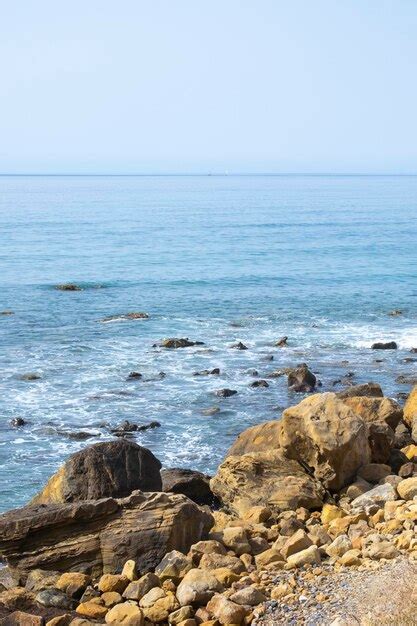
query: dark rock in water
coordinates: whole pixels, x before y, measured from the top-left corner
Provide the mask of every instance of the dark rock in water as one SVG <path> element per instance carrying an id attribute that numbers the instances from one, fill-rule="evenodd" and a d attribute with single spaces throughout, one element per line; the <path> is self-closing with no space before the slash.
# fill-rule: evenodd
<path id="1" fill-rule="evenodd" d="M 332 381 L 332 385 L 334 386 L 338 384 L 342 384 L 348 386 L 352 386 L 353 384 L 352 379 L 355 375 L 355 373 L 353 372 L 347 372 L 344 376 L 339 379 Z"/>
<path id="2" fill-rule="evenodd" d="M 9 422 L 12 427 L 17 428 L 25 426 L 27 422 L 22 418 L 21 417 L 17 417 L 15 418 L 14 418 Z"/>
<path id="3" fill-rule="evenodd" d="M 407 400 L 409 394 L 406 392 L 398 392 L 396 397 L 401 400 Z"/>
<path id="4" fill-rule="evenodd" d="M 269 386 L 269 385 L 266 380 L 261 380 L 263 379 L 254 381 L 250 384 L 250 387 L 255 388 L 260 388 L 258 387 L 264 388 L 268 388 Z"/>
<path id="5" fill-rule="evenodd" d="M 239 341 L 239 342 L 230 346 L 231 349 L 243 350 L 247 350 L 248 348 L 246 345 Z"/>
<path id="6" fill-rule="evenodd" d="M 414 347 L 410 349 L 410 352 L 413 353 L 417 353 L 417 348 L 414 348 Z"/>
<path id="7" fill-rule="evenodd" d="M 162 426 L 158 421 L 153 421 L 147 424 L 141 425 L 135 424 L 137 423 L 132 423 L 126 420 L 118 425 L 115 429 L 111 429 L 111 432 L 117 436 L 121 436 L 135 432 L 139 432 L 155 428 Z"/>
<path id="8" fill-rule="evenodd" d="M 317 381 L 316 377 L 308 368 L 307 364 L 303 363 L 292 369 L 288 374 L 288 386 L 292 391 L 301 392 L 312 392 L 316 385 Z"/>
<path id="9" fill-rule="evenodd" d="M 403 314 L 403 312 L 402 311 L 398 309 L 395 309 L 389 312 L 388 313 L 389 316 L 399 316 Z"/>
<path id="10" fill-rule="evenodd" d="M 206 370 L 197 371 L 193 373 L 193 376 L 201 376 L 214 375 L 218 375 L 220 374 L 220 370 L 219 368 L 215 368 L 211 370 L 206 369 Z"/>
<path id="11" fill-rule="evenodd" d="M 405 363 L 409 363 L 416 362 L 417 360 L 417 358 L 413 357 L 407 357 L 403 359 L 404 364 Z"/>
<path id="12" fill-rule="evenodd" d="M 35 601 L 43 606 L 48 607 L 53 607 L 63 609 L 67 609 L 71 610 L 74 609 L 77 603 L 73 600 L 68 597 L 66 593 L 55 588 L 50 588 L 42 591 L 37 594 L 35 598 Z"/>
<path id="13" fill-rule="evenodd" d="M 285 375 L 288 375 L 292 370 L 292 368 L 281 368 L 283 369 L 276 370 L 272 372 L 267 376 L 270 378 L 276 378 L 281 377 Z"/>
<path id="14" fill-rule="evenodd" d="M 95 433 L 88 432 L 82 431 L 74 431 L 56 430 L 56 434 L 71 440 L 82 441 L 99 436 Z"/>
<path id="15" fill-rule="evenodd" d="M 139 432 L 143 431 L 160 427 L 162 425 L 157 421 L 153 421 L 149 423 L 144 425 L 138 425 L 137 431 Z"/>
<path id="16" fill-rule="evenodd" d="M 397 349 L 398 347 L 397 343 L 394 341 L 390 341 L 392 342 L 377 342 L 373 344 L 372 343 L 371 349 L 387 350 L 388 349 Z"/>
<path id="17" fill-rule="evenodd" d="M 214 392 L 216 396 L 226 398 L 237 394 L 237 391 L 232 389 L 224 388 L 225 389 L 221 389 Z"/>
<path id="18" fill-rule="evenodd" d="M 2 310 L 4 311 L 0 311 L 0 315 L 3 316 L 9 316 L 14 315 L 14 311 L 10 310 Z"/>
<path id="19" fill-rule="evenodd" d="M 383 397 L 383 393 L 381 388 L 379 384 L 371 382 L 367 383 L 354 385 L 336 394 L 338 398 L 344 399 L 343 398 L 360 396 L 373 397 Z"/>
<path id="20" fill-rule="evenodd" d="M 397 376 L 396 381 L 396 382 L 400 384 L 415 385 L 417 384 L 417 376 L 413 376 L 403 375 L 404 374 Z"/>
<path id="21" fill-rule="evenodd" d="M 265 354 L 267 355 L 263 355 L 261 360 L 263 361 L 267 361 L 269 362 L 274 360 L 274 356 L 269 354 Z"/>
<path id="22" fill-rule="evenodd" d="M 276 347 L 283 347 L 287 345 L 288 337 L 286 336 L 284 336 L 280 338 L 275 344 Z"/>
<path id="23" fill-rule="evenodd" d="M 59 284 L 55 286 L 56 289 L 62 291 L 73 291 L 71 292 L 77 291 L 81 291 L 82 289 L 81 287 L 73 283 L 67 283 L 63 284 Z"/>
<path id="24" fill-rule="evenodd" d="M 253 376 L 255 377 L 259 375 L 259 372 L 255 369 L 251 369 L 253 370 L 248 370 L 247 373 L 248 375 Z"/>
<path id="25" fill-rule="evenodd" d="M 170 469 L 165 469 L 161 470 L 162 486 L 162 491 L 183 494 L 199 505 L 207 505 L 211 506 L 216 499 L 210 488 L 210 481 L 211 477 L 200 472 L 188 469 L 180 468 L 174 468 Z"/>
<path id="26" fill-rule="evenodd" d="M 128 382 L 130 380 L 135 380 L 142 379 L 143 377 L 141 373 L 135 371 L 131 371 L 127 378 Z"/>
<path id="27" fill-rule="evenodd" d="M 210 407 L 206 409 L 202 409 L 201 412 L 204 416 L 205 415 L 209 416 L 214 415 L 220 412 L 220 407 L 214 406 L 215 407 Z"/>
<path id="28" fill-rule="evenodd" d="M 403 448 L 413 443 L 411 433 L 407 425 L 402 421 L 395 427 L 395 433 L 394 446 L 399 449 Z"/>
<path id="29" fill-rule="evenodd" d="M 415 475 L 417 475 L 417 463 L 412 462 L 408 462 L 401 466 L 397 473 L 402 478 L 409 478 Z"/>
<path id="30" fill-rule="evenodd" d="M 191 545 L 205 538 L 213 523 L 212 515 L 182 495 L 165 493 L 145 493 L 136 491 L 124 499 L 109 498 L 64 504 L 50 504 L 26 507 L 12 511 L 0 516 L 0 556 L 6 559 L 13 575 L 16 571 L 24 581 L 30 571 L 36 568 L 66 572 L 83 572 L 98 577 L 104 572 L 120 572 L 127 559 L 135 559 L 138 571 L 145 573 L 155 568 L 167 552 L 176 550 L 187 553 Z"/>
<path id="31" fill-rule="evenodd" d="M 204 345 L 204 342 L 198 341 L 191 341 L 187 338 L 169 338 L 163 340 L 158 344 L 153 344 L 153 347 L 162 347 L 170 349 L 175 349 L 180 348 L 191 347 L 197 345 Z"/>
<path id="32" fill-rule="evenodd" d="M 113 321 L 132 320 L 136 320 L 149 319 L 149 314 L 142 312 L 128 312 L 130 313 L 108 316 L 100 320 L 100 321 L 104 323 Z"/>
<path id="33" fill-rule="evenodd" d="M 37 504 L 53 502 L 72 502 L 110 497 L 124 497 L 138 489 L 145 491 L 160 491 L 161 487 L 160 469 L 161 465 L 159 461 L 149 450 L 134 443 L 121 439 L 113 441 L 95 444 L 73 454 L 49 480 L 44 489 L 32 500 L 31 504 Z"/>
<path id="34" fill-rule="evenodd" d="M 29 372 L 31 373 L 26 373 L 21 375 L 19 378 L 23 381 L 29 381 L 27 382 L 39 380 L 42 378 L 40 374 L 33 372 Z"/>

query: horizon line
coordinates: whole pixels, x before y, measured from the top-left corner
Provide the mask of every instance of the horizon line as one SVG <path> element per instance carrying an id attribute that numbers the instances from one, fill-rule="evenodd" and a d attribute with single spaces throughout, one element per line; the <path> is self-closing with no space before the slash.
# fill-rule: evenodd
<path id="1" fill-rule="evenodd" d="M 417 172 L 404 173 L 386 172 L 317 172 L 193 172 L 185 172 L 139 173 L 89 172 L 85 173 L 79 172 L 25 172 L 27 173 L 14 172 L 8 173 L 6 172 L 0 173 L 0 177 L 181 177 L 206 177 L 261 176 L 280 177 L 291 176 L 298 177 L 307 176 L 334 176 L 357 177 L 361 176 L 365 177 L 370 176 L 380 177 L 387 176 L 398 176 L 413 177 L 417 176 Z"/>

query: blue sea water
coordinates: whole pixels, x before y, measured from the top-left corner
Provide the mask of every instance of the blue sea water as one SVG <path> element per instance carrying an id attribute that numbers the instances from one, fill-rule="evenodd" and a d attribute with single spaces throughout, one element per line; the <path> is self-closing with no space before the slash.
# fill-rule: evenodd
<path id="1" fill-rule="evenodd" d="M 322 391 L 342 388 L 333 382 L 348 372 L 354 372 L 353 382 L 380 381 L 386 394 L 396 398 L 411 388 L 396 381 L 398 374 L 417 375 L 410 348 L 417 347 L 417 177 L 408 176 L 145 176 L 0 177 L 0 310 L 11 309 L 15 315 L 0 315 L 0 434 L 1 510 L 25 504 L 68 455 L 86 445 L 112 437 L 108 430 L 126 419 L 141 425 L 157 419 L 162 427 L 137 434 L 134 440 L 150 448 L 166 467 L 185 466 L 213 473 L 238 432 L 263 420 L 278 419 L 282 409 L 303 397 L 287 390 L 285 377 L 269 379 L 270 388 L 250 388 L 255 369 L 263 379 L 276 369 L 306 361 L 323 383 Z M 159 339 L 174 336 L 203 341 L 205 345 L 170 351 L 152 347 Z M 103 317 L 134 311 L 148 311 L 149 320 L 99 322 Z M 397 340 L 399 350 L 378 352 L 369 349 L 376 340 Z M 222 387 L 236 388 L 239 394 L 227 399 L 217 398 L 213 392 Z M 84 289 L 76 292 L 60 292 L 54 285 L 74 281 Z M 221 368 L 221 376 L 193 377 L 195 370 Z M 20 416 L 28 423 L 22 428 L 11 428 L 9 421 Z M 125 381 L 131 370 L 141 371 L 145 380 Z M 86 442 L 71 439 L 80 430 L 93 435 Z M 286 349 L 272 345 L 283 335 L 290 337 Z M 250 349 L 238 352 L 228 346 L 242 340 Z M 207 416 L 201 411 L 212 406 L 221 407 L 217 415 Z M 38 373 L 38 381 L 21 380 L 25 373 Z M 398 308 L 404 313 L 394 318 L 387 313 Z"/>

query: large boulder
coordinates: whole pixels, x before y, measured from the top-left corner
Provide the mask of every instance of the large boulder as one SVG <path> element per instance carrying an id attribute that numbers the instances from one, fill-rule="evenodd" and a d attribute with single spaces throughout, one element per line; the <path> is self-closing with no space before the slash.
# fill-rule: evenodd
<path id="1" fill-rule="evenodd" d="M 161 469 L 162 487 L 162 491 L 166 492 L 179 493 L 183 494 L 195 502 L 200 505 L 214 505 L 215 497 L 210 488 L 210 476 L 197 471 L 185 468 Z"/>
<path id="2" fill-rule="evenodd" d="M 333 393 L 314 394 L 296 405 L 287 409 L 283 412 L 281 423 L 280 443 L 287 458 L 296 460 L 308 467 L 314 472 L 315 477 L 321 481 L 325 487 L 332 491 L 338 491 L 354 478 L 359 468 L 370 461 L 371 453 L 368 441 L 368 431 L 365 421 L 358 415 L 342 400 Z"/>
<path id="3" fill-rule="evenodd" d="M 276 514 L 284 510 L 295 509 L 301 506 L 311 509 L 320 507 L 324 494 L 322 486 L 313 478 L 307 474 L 299 463 L 285 458 L 281 451 L 251 453 L 238 456 L 228 456 L 220 466 L 217 473 L 210 482 L 213 493 L 218 497 L 228 510 L 240 517 L 244 515 L 248 509 L 258 505 L 267 506 L 272 512 Z"/>
<path id="4" fill-rule="evenodd" d="M 240 434 L 232 445 L 226 456 L 235 456 L 253 452 L 259 452 L 270 451 L 279 448 L 279 434 L 281 427 L 280 421 L 274 420 L 256 425 L 247 429 Z"/>
<path id="5" fill-rule="evenodd" d="M 369 382 L 363 384 L 353 385 L 336 394 L 339 398 L 343 398 L 355 396 L 378 397 L 383 397 L 383 392 L 379 384 L 373 382 Z"/>
<path id="6" fill-rule="evenodd" d="M 58 504 L 36 505 L 10 511 L 0 517 L 0 557 L 6 559 L 13 573 L 25 579 L 29 571 L 37 568 L 65 572 L 85 572 L 94 576 L 121 571 L 126 561 L 133 558 L 140 573 L 144 573 L 156 567 L 167 552 L 176 550 L 187 553 L 191 545 L 205 538 L 213 523 L 212 515 L 182 495 L 161 493 L 144 493 L 136 491 L 126 498 L 120 499 L 109 498 L 100 500 Z"/>
<path id="7" fill-rule="evenodd" d="M 404 407 L 404 421 L 410 428 L 412 432 L 412 436 L 413 440 L 417 442 L 417 384 L 412 390 L 408 397 Z"/>
<path id="8" fill-rule="evenodd" d="M 108 497 L 117 498 L 126 497 L 135 490 L 148 491 L 161 491 L 162 485 L 160 473 L 161 463 L 149 450 L 134 443 L 123 439 L 95 444 L 72 455 L 49 480 L 43 490 L 32 499 L 31 504 L 57 503 L 64 503 L 88 500 L 95 500 Z"/>

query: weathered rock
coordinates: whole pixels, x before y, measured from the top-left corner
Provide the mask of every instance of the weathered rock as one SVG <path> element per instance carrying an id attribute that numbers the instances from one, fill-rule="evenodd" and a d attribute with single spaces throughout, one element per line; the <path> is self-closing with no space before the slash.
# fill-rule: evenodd
<path id="1" fill-rule="evenodd" d="M 30 571 L 30 572 L 26 580 L 25 588 L 29 591 L 36 593 L 50 587 L 56 587 L 60 574 L 55 571 L 50 571 L 36 568 Z"/>
<path id="2" fill-rule="evenodd" d="M 226 625 L 237 624 L 241 624 L 245 617 L 246 611 L 243 607 L 229 600 L 224 596 L 220 594 L 215 594 L 206 606 L 208 610 L 215 618 L 219 620 L 220 624 Z"/>
<path id="3" fill-rule="evenodd" d="M 223 544 L 228 548 L 234 551 L 236 555 L 240 555 L 251 552 L 251 548 L 246 531 L 243 527 L 239 527 L 229 527 L 224 529 L 222 537 Z"/>
<path id="4" fill-rule="evenodd" d="M 260 379 L 261 380 L 256 380 L 251 383 L 250 386 L 250 387 L 255 388 L 268 388 L 269 386 L 268 382 L 266 380 Z"/>
<path id="5" fill-rule="evenodd" d="M 399 553 L 395 546 L 388 541 L 381 541 L 376 543 L 372 543 L 364 549 L 363 553 L 366 557 L 377 560 L 382 559 L 390 559 L 394 558 L 399 555 Z"/>
<path id="6" fill-rule="evenodd" d="M 308 475 L 304 471 L 299 463 L 286 459 L 280 451 L 275 452 L 263 452 L 227 457 L 210 483 L 213 493 L 232 511 L 241 518 L 252 506 L 266 506 L 275 513 L 288 509 L 294 509 L 302 505 L 309 509 L 321 506 L 324 491 L 320 484 Z"/>
<path id="7" fill-rule="evenodd" d="M 25 576 L 30 570 L 38 567 L 63 571 L 81 571 L 98 575 L 103 572 L 120 571 L 127 559 L 134 559 L 140 572 L 146 572 L 155 567 L 167 552 L 176 549 L 186 553 L 192 544 L 204 538 L 213 522 L 212 516 L 182 495 L 176 494 L 135 492 L 128 497 L 120 500 L 110 499 L 63 504 L 32 506 L 8 512 L 0 517 L 0 555 L 6 558 L 12 570 L 17 570 Z"/>
<path id="8" fill-rule="evenodd" d="M 274 450 L 279 448 L 279 434 L 281 426 L 279 421 L 273 420 L 249 428 L 240 433 L 228 452 L 226 456 L 236 456 L 248 453 L 257 452 L 262 452 Z"/>
<path id="9" fill-rule="evenodd" d="M 371 345 L 371 349 L 377 350 L 375 349 L 381 350 L 396 349 L 398 348 L 397 344 L 394 340 L 390 342 L 377 342 Z"/>
<path id="10" fill-rule="evenodd" d="M 236 390 L 225 388 L 221 389 L 220 389 L 214 392 L 216 396 L 226 398 L 230 397 L 237 394 L 238 393 Z"/>
<path id="11" fill-rule="evenodd" d="M 285 456 L 313 468 L 315 476 L 330 490 L 338 491 L 354 477 L 359 467 L 370 460 L 370 450 L 368 442 L 368 433 L 364 420 L 351 410 L 344 401 L 337 398 L 334 393 L 314 394 L 305 399 L 299 404 L 284 411 L 281 419 L 282 429 L 280 435 L 280 440 Z"/>
<path id="12" fill-rule="evenodd" d="M 320 553 L 316 545 L 313 545 L 309 547 L 288 557 L 287 561 L 288 567 L 299 567 L 308 564 L 320 564 L 321 560 Z"/>
<path id="13" fill-rule="evenodd" d="M 154 605 L 156 601 L 162 598 L 166 598 L 166 592 L 162 588 L 158 587 L 154 587 L 141 598 L 138 605 L 142 608 L 148 608 Z"/>
<path id="14" fill-rule="evenodd" d="M 347 552 L 352 549 L 352 543 L 350 539 L 346 534 L 342 534 L 335 538 L 327 547 L 325 551 L 329 556 L 334 558 L 341 557 Z"/>
<path id="15" fill-rule="evenodd" d="M 62 283 L 64 284 L 59 284 L 55 286 L 55 289 L 62 291 L 81 291 L 82 289 L 81 287 L 73 283 Z"/>
<path id="16" fill-rule="evenodd" d="M 204 342 L 198 341 L 191 341 L 187 338 L 169 338 L 161 341 L 159 345 L 161 347 L 172 349 L 191 347 L 197 345 L 204 345 Z M 156 346 L 159 344 L 155 344 L 155 348 Z"/>
<path id="17" fill-rule="evenodd" d="M 204 554 L 218 554 L 225 555 L 227 551 L 223 544 L 216 540 L 207 540 L 205 541 L 201 541 L 195 544 L 190 548 L 189 555 L 193 561 L 194 565 L 198 566 L 203 555 Z"/>
<path id="18" fill-rule="evenodd" d="M 195 502 L 200 505 L 213 505 L 215 502 L 215 497 L 210 488 L 210 476 L 197 471 L 183 468 L 173 468 L 171 469 L 165 469 L 161 470 L 162 486 L 162 491 L 166 492 L 179 493 L 183 494 Z"/>
<path id="19" fill-rule="evenodd" d="M 122 571 L 122 575 L 129 579 L 127 580 L 133 581 L 137 579 L 138 578 L 137 573 L 137 569 L 136 564 L 134 560 L 130 559 L 124 564 Z"/>
<path id="20" fill-rule="evenodd" d="M 261 569 L 271 564 L 283 563 L 285 562 L 284 558 L 279 550 L 273 547 L 255 556 L 255 561 L 257 569 Z"/>
<path id="21" fill-rule="evenodd" d="M 227 568 L 235 573 L 239 574 L 245 571 L 245 567 L 243 563 L 240 559 L 235 556 L 227 555 L 223 555 L 212 553 L 210 554 L 204 554 L 201 559 L 199 567 L 202 569 L 213 570 L 221 568 Z"/>
<path id="22" fill-rule="evenodd" d="M 91 577 L 85 574 L 77 572 L 71 573 L 65 573 L 60 576 L 56 583 L 56 588 L 68 594 L 68 590 L 70 587 L 72 592 L 71 594 L 74 598 L 79 592 L 80 596 L 91 582 Z"/>
<path id="23" fill-rule="evenodd" d="M 76 609 L 77 613 L 87 618 L 90 618 L 95 620 L 104 618 L 108 612 L 108 608 L 103 604 L 96 602 L 92 600 L 84 603 L 80 603 Z"/>
<path id="24" fill-rule="evenodd" d="M 121 594 L 117 592 L 106 592 L 101 595 L 101 600 L 106 608 L 111 608 L 117 604 L 121 603 L 123 601 L 122 598 Z"/>
<path id="25" fill-rule="evenodd" d="M 24 610 L 32 607 L 34 602 L 35 596 L 34 594 L 21 587 L 14 587 L 0 593 L 0 606 L 6 608 L 10 610 Z"/>
<path id="26" fill-rule="evenodd" d="M 294 368 L 289 371 L 288 376 L 288 387 L 292 390 L 298 392 L 312 392 L 316 386 L 317 380 L 314 374 L 309 370 L 307 365 L 303 363 Z"/>
<path id="27" fill-rule="evenodd" d="M 287 539 L 283 546 L 281 550 L 282 555 L 286 559 L 291 555 L 306 549 L 314 544 L 305 531 L 300 529 Z"/>
<path id="28" fill-rule="evenodd" d="M 201 606 L 206 604 L 216 592 L 220 592 L 224 589 L 221 584 L 213 574 L 213 573 L 207 570 L 195 569 L 191 569 L 185 576 L 177 588 L 176 595 L 181 606 L 185 606 L 189 605 L 196 606 Z"/>
<path id="29" fill-rule="evenodd" d="M 263 602 L 267 600 L 266 596 L 254 586 L 249 586 L 234 593 L 229 599 L 236 604 L 240 605 L 251 606 L 256 606 Z"/>
<path id="30" fill-rule="evenodd" d="M 168 617 L 168 623 L 171 625 L 176 626 L 185 620 L 193 618 L 194 614 L 193 608 L 189 604 L 188 606 L 184 606 L 177 610 L 171 613 Z"/>
<path id="31" fill-rule="evenodd" d="M 351 386 L 344 390 L 336 394 L 338 398 L 343 399 L 350 397 L 357 397 L 361 396 L 368 397 L 383 397 L 383 392 L 379 384 L 372 382 L 356 385 Z"/>
<path id="32" fill-rule="evenodd" d="M 397 490 L 401 498 L 405 500 L 412 500 L 417 494 L 417 476 L 407 478 L 401 481 L 397 486 Z"/>
<path id="33" fill-rule="evenodd" d="M 385 502 L 392 501 L 398 499 L 395 488 L 391 484 L 385 483 L 374 488 L 353 500 L 351 506 L 353 511 L 363 511 L 375 505 L 380 507 L 384 505 Z"/>
<path id="34" fill-rule="evenodd" d="M 405 404 L 404 409 L 404 422 L 408 425 L 411 430 L 411 435 L 414 442 L 417 443 L 417 384 L 412 390 Z"/>
<path id="35" fill-rule="evenodd" d="M 248 348 L 246 345 L 239 341 L 239 342 L 236 343 L 230 346 L 230 348 L 240 350 L 247 350 Z"/>
<path id="36" fill-rule="evenodd" d="M 376 463 L 369 463 L 361 467 L 358 472 L 358 476 L 364 480 L 370 483 L 377 483 L 392 473 L 391 467 L 388 465 Z"/>
<path id="37" fill-rule="evenodd" d="M 175 596 L 172 592 L 168 592 L 165 596 L 158 599 L 149 607 L 143 608 L 144 617 L 148 621 L 155 623 L 166 622 L 167 619 L 170 613 L 180 608 L 179 602 L 177 600 Z"/>
<path id="38" fill-rule="evenodd" d="M 137 626 L 141 626 L 144 622 L 142 611 L 135 603 L 125 602 L 115 606 L 106 613 L 105 620 L 107 624 L 114 624 L 118 626 L 122 624 L 127 624 Z"/>
<path id="39" fill-rule="evenodd" d="M 43 606 L 48 607 L 53 607 L 63 609 L 71 609 L 75 607 L 75 602 L 70 598 L 63 592 L 55 588 L 48 588 L 38 593 L 35 598 L 35 602 Z"/>
<path id="40" fill-rule="evenodd" d="M 160 471 L 161 464 L 149 450 L 127 440 L 117 440 L 108 442 L 95 444 L 72 455 L 50 479 L 44 489 L 32 500 L 31 504 L 59 503 L 92 500 L 109 497 L 124 497 L 139 489 L 143 491 L 160 491 L 162 486 Z"/>
<path id="41" fill-rule="evenodd" d="M 191 558 L 176 550 L 173 550 L 165 555 L 155 569 L 155 573 L 159 578 L 162 581 L 169 578 L 175 581 L 181 580 L 187 572 L 191 570 L 193 566 Z"/>
<path id="42" fill-rule="evenodd" d="M 132 581 L 127 587 L 123 593 L 123 598 L 130 600 L 138 601 L 152 589 L 156 587 L 160 587 L 160 582 L 159 578 L 155 573 L 149 572 L 141 577 L 139 580 Z"/>
<path id="43" fill-rule="evenodd" d="M 98 587 L 99 591 L 103 592 L 116 592 L 122 594 L 129 583 L 129 579 L 121 575 L 113 574 L 103 574 L 100 579 L 98 583 Z"/>
<path id="44" fill-rule="evenodd" d="M 13 613 L 9 613 L 6 617 L 0 618 L 0 626 L 44 626 L 44 620 L 42 616 L 35 615 L 28 613 L 20 611 L 14 611 Z"/>
<path id="45" fill-rule="evenodd" d="M 149 319 L 149 314 L 142 312 L 128 312 L 130 313 L 112 315 L 101 319 L 100 321 L 104 323 L 113 321 L 134 320 L 138 320 Z"/>

